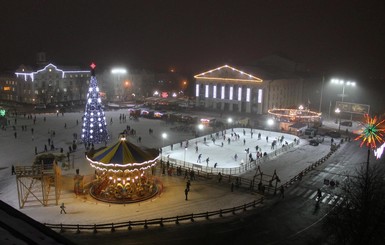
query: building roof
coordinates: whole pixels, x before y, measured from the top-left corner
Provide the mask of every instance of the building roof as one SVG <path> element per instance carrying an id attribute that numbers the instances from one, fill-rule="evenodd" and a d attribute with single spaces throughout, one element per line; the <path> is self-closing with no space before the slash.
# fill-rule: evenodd
<path id="1" fill-rule="evenodd" d="M 5 242 L 8 244 L 42 244 L 40 245 L 49 244 L 76 244 L 54 231 L 17 210 L 9 205 L 0 200 L 0 227 L 1 241 Z"/>
<path id="2" fill-rule="evenodd" d="M 194 76 L 196 79 L 217 80 L 238 81 L 253 82 L 257 82 L 259 83 L 264 81 L 260 78 L 255 76 L 255 74 L 248 73 L 244 71 L 238 69 L 234 67 L 228 65 L 224 65 L 208 71 L 198 74 Z"/>
<path id="3" fill-rule="evenodd" d="M 135 163 L 139 163 L 154 159 L 154 157 L 147 152 L 138 147 L 127 140 L 120 140 L 113 145 L 103 149 L 95 153 L 92 158 L 95 161 L 101 162 L 106 164 L 109 163 L 120 164 Z"/>

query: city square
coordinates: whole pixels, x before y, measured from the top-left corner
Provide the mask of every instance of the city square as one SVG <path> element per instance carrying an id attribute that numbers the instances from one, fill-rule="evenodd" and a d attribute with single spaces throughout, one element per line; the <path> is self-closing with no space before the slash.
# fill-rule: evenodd
<path id="1" fill-rule="evenodd" d="M 385 169 L 383 153 L 385 146 L 385 86 L 384 1 L 229 1 L 45 1 L 30 1 L 7 1 L 2 4 L 0 62 L 0 244 L 117 244 L 197 244 L 356 245 L 385 243 Z"/>

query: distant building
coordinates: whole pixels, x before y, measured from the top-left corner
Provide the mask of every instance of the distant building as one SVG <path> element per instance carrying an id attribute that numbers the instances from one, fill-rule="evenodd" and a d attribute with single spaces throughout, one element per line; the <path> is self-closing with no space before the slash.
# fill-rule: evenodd
<path id="1" fill-rule="evenodd" d="M 72 102 L 85 101 L 87 93 L 87 90 L 90 78 L 90 70 L 82 70 L 77 67 L 58 67 L 53 64 L 48 64 L 40 69 L 34 70 L 30 67 L 22 65 L 19 67 L 15 73 L 18 86 L 20 90 L 17 102 L 37 104 L 41 103 L 46 104 L 66 102 Z"/>
<path id="2" fill-rule="evenodd" d="M 249 113 L 260 114 L 266 114 L 269 108 L 296 108 L 301 104 L 307 107 L 309 101 L 304 94 L 304 85 L 306 74 L 302 65 L 298 65 L 291 61 L 277 56 L 272 56 L 260 61 L 255 66 L 240 67 L 236 67 L 225 65 L 199 74 L 194 76 L 196 80 L 195 94 L 196 98 L 196 106 L 203 108 L 229 112 Z"/>
<path id="3" fill-rule="evenodd" d="M 22 96 L 20 89 L 19 90 L 20 85 L 14 75 L 0 75 L 0 100 L 6 101 L 10 101 L 14 102 L 19 101 L 19 100 Z"/>

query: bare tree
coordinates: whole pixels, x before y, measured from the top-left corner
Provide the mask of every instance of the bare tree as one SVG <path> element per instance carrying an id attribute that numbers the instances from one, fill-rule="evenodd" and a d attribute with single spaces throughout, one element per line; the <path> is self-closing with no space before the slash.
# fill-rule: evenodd
<path id="1" fill-rule="evenodd" d="M 324 224 L 325 230 L 331 235 L 332 243 L 339 244 L 385 244 L 385 188 L 384 171 L 379 168 L 379 166 L 375 166 L 368 169 L 365 167 L 356 170 L 354 177 L 349 177 L 347 181 L 341 187 L 343 202 L 333 207 Z"/>

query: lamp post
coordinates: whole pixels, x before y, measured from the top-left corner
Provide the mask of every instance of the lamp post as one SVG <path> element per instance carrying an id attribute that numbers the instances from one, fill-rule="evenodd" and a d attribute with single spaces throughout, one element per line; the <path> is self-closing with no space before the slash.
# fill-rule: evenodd
<path id="1" fill-rule="evenodd" d="M 162 160 L 162 156 L 164 144 L 164 140 L 167 139 L 167 133 L 162 133 L 162 141 L 161 154 L 161 158 Z"/>
<path id="2" fill-rule="evenodd" d="M 201 131 L 202 132 L 204 128 L 204 125 L 203 124 L 199 124 L 198 127 L 199 131 Z M 201 134 L 200 132 L 199 137 Z"/>
<path id="3" fill-rule="evenodd" d="M 341 122 L 340 113 L 341 111 L 338 107 L 337 109 L 336 107 L 335 112 L 338 116 L 338 125 L 339 123 L 338 131 L 340 131 Z"/>
<path id="4" fill-rule="evenodd" d="M 127 70 L 124 68 L 115 68 L 111 69 L 111 74 L 116 75 L 116 81 L 117 79 L 116 83 L 119 83 L 120 81 L 121 75 L 123 75 L 127 74 Z M 120 88 L 116 89 L 116 84 L 114 87 L 114 96 L 116 96 L 116 92 L 120 92 L 122 91 L 122 87 L 118 87 Z M 122 97 L 124 96 L 120 96 Z M 119 98 L 121 99 L 123 98 Z"/>
<path id="5" fill-rule="evenodd" d="M 232 118 L 228 118 L 227 120 L 228 124 L 229 129 L 231 124 L 232 126 L 233 119 Z"/>
<path id="6" fill-rule="evenodd" d="M 187 147 L 185 147 L 184 154 L 184 167 L 185 169 L 186 155 Z"/>
<path id="7" fill-rule="evenodd" d="M 340 97 L 341 95 L 341 101 L 344 102 L 344 97 L 346 97 L 345 92 L 345 86 L 350 86 L 355 87 L 356 85 L 356 83 L 351 81 L 346 81 L 338 79 L 333 79 L 332 78 L 331 83 L 335 84 L 342 85 L 342 94 L 339 94 Z"/>

